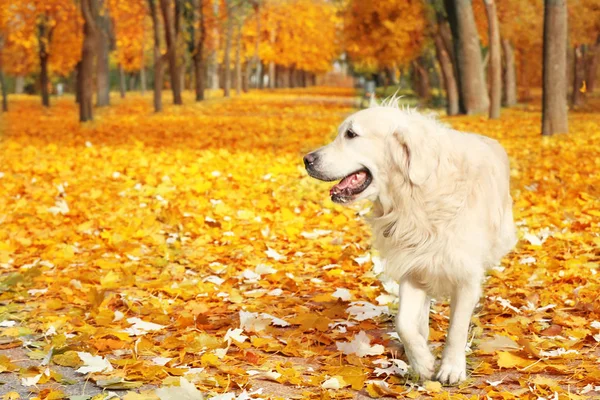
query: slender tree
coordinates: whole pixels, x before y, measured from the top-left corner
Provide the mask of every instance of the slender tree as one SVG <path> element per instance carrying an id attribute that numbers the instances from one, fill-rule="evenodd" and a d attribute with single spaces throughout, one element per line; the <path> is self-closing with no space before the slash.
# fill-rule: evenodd
<path id="1" fill-rule="evenodd" d="M 166 56 L 161 55 L 160 44 L 160 24 L 157 7 L 157 0 L 148 0 L 151 19 L 152 18 L 154 42 L 154 77 L 153 100 L 155 113 L 162 111 L 162 93 L 164 74 L 164 57 Z"/>
<path id="2" fill-rule="evenodd" d="M 83 29 L 84 37 L 82 47 L 81 60 L 78 65 L 77 78 L 77 88 L 79 96 L 80 120 L 82 122 L 93 120 L 93 72 L 96 43 L 97 28 L 96 23 L 97 4 L 95 0 L 81 0 L 80 6 L 84 22 Z"/>
<path id="3" fill-rule="evenodd" d="M 597 78 L 598 74 L 598 70 L 600 65 L 600 32 L 597 36 L 596 42 L 593 47 L 589 58 L 588 65 L 586 73 L 587 74 L 586 79 L 588 91 L 591 92 L 595 91 Z"/>
<path id="4" fill-rule="evenodd" d="M 489 118 L 494 119 L 500 118 L 500 112 L 502 93 L 502 78 L 501 53 L 500 32 L 495 0 L 484 0 L 485 7 L 488 21 L 489 31 L 489 50 L 490 58 L 488 68 L 488 74 L 491 82 L 490 95 Z"/>
<path id="5" fill-rule="evenodd" d="M 579 45 L 574 47 L 573 51 L 574 55 L 573 60 L 573 73 L 572 102 L 572 106 L 581 106 L 584 102 L 584 92 L 582 89 L 583 85 L 585 85 L 586 73 L 586 45 Z"/>
<path id="6" fill-rule="evenodd" d="M 237 31 L 236 38 L 235 64 L 235 83 L 236 95 L 240 95 L 242 90 L 242 71 L 241 58 L 242 36 L 242 25 L 241 21 L 238 21 Z"/>
<path id="7" fill-rule="evenodd" d="M 119 63 L 118 67 L 119 73 L 119 82 L 120 96 L 121 98 L 125 98 L 127 89 L 126 84 L 126 79 L 125 72 L 123 66 Z"/>
<path id="8" fill-rule="evenodd" d="M 435 13 L 435 19 L 430 19 L 431 30 L 436 52 L 436 56 L 441 72 L 441 77 L 446 95 L 446 107 L 447 115 L 455 115 L 459 113 L 459 95 L 456 76 L 456 72 L 453 47 L 452 42 L 452 38 L 446 17 L 441 2 L 435 1 L 431 1 L 431 5 Z"/>
<path id="9" fill-rule="evenodd" d="M 204 4 L 205 0 L 196 0 L 196 4 L 194 4 L 195 14 L 198 21 L 199 31 L 197 35 L 193 34 L 193 59 L 194 65 L 195 87 L 196 101 L 200 101 L 204 100 L 205 82 L 206 72 L 204 56 L 204 51 L 206 35 L 206 28 L 204 10 Z"/>
<path id="10" fill-rule="evenodd" d="M 8 91 L 6 85 L 6 80 L 5 80 L 3 60 L 4 56 L 3 52 L 4 42 L 4 37 L 0 33 L 0 83 L 2 91 L 2 111 L 8 111 Z"/>
<path id="11" fill-rule="evenodd" d="M 96 37 L 97 43 L 96 58 L 96 77 L 97 95 L 96 106 L 106 106 L 110 104 L 110 98 L 109 57 L 111 49 L 111 29 L 112 31 L 108 8 L 105 0 L 97 0 L 99 10 L 96 23 L 98 30 Z"/>
<path id="12" fill-rule="evenodd" d="M 471 0 L 445 0 L 445 6 L 448 17 L 453 38 L 457 71 L 458 85 L 460 92 L 460 112 L 468 114 L 473 114 L 488 111 L 489 102 L 485 80 L 479 40 L 474 18 Z"/>
<path id="13" fill-rule="evenodd" d="M 233 15 L 234 7 L 233 0 L 226 0 L 225 3 L 227 7 L 226 34 L 224 54 L 223 68 L 224 72 L 224 81 L 223 85 L 224 93 L 225 98 L 230 96 L 231 82 L 231 70 L 230 66 L 231 60 L 231 48 L 233 32 L 234 19 Z"/>
<path id="14" fill-rule="evenodd" d="M 260 45 L 260 34 L 261 30 L 260 1 L 258 0 L 254 0 L 252 3 L 255 15 L 256 29 L 257 34 L 256 34 L 253 60 L 255 77 L 255 83 L 257 88 L 259 88 L 262 75 L 261 65 L 259 53 Z"/>
<path id="15" fill-rule="evenodd" d="M 550 135 L 568 132 L 567 99 L 567 11 L 566 0 L 544 0 L 544 34 L 543 57 L 543 93 L 542 116 L 542 135 Z"/>
<path id="16" fill-rule="evenodd" d="M 503 93 L 503 104 L 508 107 L 514 106 L 517 102 L 517 94 L 516 73 L 515 58 L 513 46 L 508 39 L 502 39 L 502 45 L 504 57 L 503 85 L 502 83 Z"/>
<path id="17" fill-rule="evenodd" d="M 49 55 L 48 46 L 52 38 L 54 27 L 49 22 L 48 16 L 46 14 L 42 14 L 37 24 L 38 36 L 37 34 L 38 42 L 38 50 L 40 66 L 40 81 L 42 105 L 46 107 L 50 107 L 49 90 L 49 76 L 48 65 Z"/>
<path id="18" fill-rule="evenodd" d="M 165 38 L 167 49 L 167 56 L 169 67 L 170 82 L 173 95 L 173 103 L 177 105 L 183 105 L 181 93 L 182 88 L 180 74 L 180 66 L 178 62 L 177 46 L 180 34 L 180 22 L 182 9 L 181 4 L 181 0 L 175 0 L 175 11 L 173 16 L 172 4 L 170 0 L 160 0 L 161 9 L 165 34 Z"/>

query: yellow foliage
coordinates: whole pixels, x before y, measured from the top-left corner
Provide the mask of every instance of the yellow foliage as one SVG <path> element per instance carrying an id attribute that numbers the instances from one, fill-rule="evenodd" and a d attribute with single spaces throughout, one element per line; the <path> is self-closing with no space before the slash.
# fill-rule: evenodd
<path id="1" fill-rule="evenodd" d="M 344 21 L 344 39 L 346 50 L 352 60 L 372 68 L 388 67 L 399 64 L 408 64 L 418 56 L 424 43 L 427 23 L 424 4 L 422 0 L 412 1 L 399 0 L 387 1 L 373 1 L 351 0 Z"/>

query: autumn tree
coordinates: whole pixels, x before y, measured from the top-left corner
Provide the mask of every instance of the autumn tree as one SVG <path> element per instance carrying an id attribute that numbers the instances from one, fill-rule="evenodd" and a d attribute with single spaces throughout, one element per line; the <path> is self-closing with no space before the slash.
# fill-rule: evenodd
<path id="1" fill-rule="evenodd" d="M 52 76 L 69 74 L 80 57 L 81 41 L 81 19 L 74 3 L 57 0 L 25 0 L 6 3 L 5 7 L 5 30 L 11 34 L 6 35 L 3 48 L 4 58 L 4 70 L 15 76 L 22 76 L 34 72 L 39 73 L 39 85 L 43 106 L 50 106 L 50 80 Z"/>
<path id="2" fill-rule="evenodd" d="M 234 13 L 237 7 L 235 0 L 225 0 L 226 10 L 226 22 L 225 43 L 223 63 L 224 75 L 224 84 L 223 82 L 224 96 L 226 97 L 230 97 L 231 81 L 231 48 L 234 24 Z"/>
<path id="3" fill-rule="evenodd" d="M 488 108 L 489 102 L 481 55 L 480 44 L 473 14 L 471 0 L 445 0 L 446 11 L 448 15 L 454 43 L 458 83 L 460 94 L 460 112 L 470 114 L 485 112 Z"/>
<path id="4" fill-rule="evenodd" d="M 153 28 L 153 64 L 154 76 L 153 99 L 154 109 L 156 113 L 162 111 L 162 91 L 164 75 L 164 64 L 166 56 L 161 54 L 161 47 L 160 32 L 161 28 L 158 10 L 158 0 L 148 0 L 150 16 L 151 16 Z"/>
<path id="5" fill-rule="evenodd" d="M 587 74 L 587 87 L 590 92 L 595 91 L 597 79 L 599 72 L 598 72 L 600 64 L 600 33 L 598 33 L 596 41 L 591 51 L 589 58 Z"/>
<path id="6" fill-rule="evenodd" d="M 0 84 L 2 92 L 2 111 L 8 111 L 8 91 L 6 86 L 6 82 L 4 70 L 4 54 L 5 38 L 8 34 L 7 27 L 9 14 L 8 10 L 8 6 L 6 2 L 2 2 L 0 5 Z"/>
<path id="7" fill-rule="evenodd" d="M 420 1 L 412 1 L 398 0 L 379 2 L 354 0 L 349 3 L 344 24 L 344 35 L 346 50 L 352 61 L 374 71 L 399 64 L 408 65 L 419 56 L 424 43 L 426 20 L 424 4 Z"/>
<path id="8" fill-rule="evenodd" d="M 439 0 L 429 0 L 428 25 L 428 31 L 433 41 L 436 56 L 439 66 L 441 74 L 441 78 L 446 96 L 446 109 L 447 115 L 455 115 L 459 113 L 459 96 L 456 75 L 456 69 L 453 42 L 444 6 L 443 1 Z"/>
<path id="9" fill-rule="evenodd" d="M 139 72 L 141 90 L 144 92 L 146 87 L 146 78 L 144 60 L 146 24 L 146 0 L 131 0 L 127 1 L 115 0 L 108 0 L 108 6 L 110 13 L 116 46 L 115 51 L 115 56 L 119 69 L 121 91 L 125 91 L 125 74 Z"/>
<path id="10" fill-rule="evenodd" d="M 181 30 L 182 0 L 160 0 L 161 13 L 163 18 L 163 26 L 165 35 L 166 53 L 169 69 L 170 82 L 173 95 L 173 103 L 177 105 L 183 104 L 181 94 L 182 90 L 180 72 L 181 74 L 181 66 L 178 57 L 178 45 L 181 38 Z"/>
<path id="11" fill-rule="evenodd" d="M 206 14 L 211 11 L 204 8 L 210 8 L 210 2 L 205 0 L 192 0 L 191 9 L 192 20 L 190 28 L 190 38 L 191 42 L 190 49 L 192 56 L 194 66 L 195 88 L 195 95 L 196 101 L 200 101 L 204 100 L 205 82 L 206 78 L 205 51 L 205 44 L 207 35 L 206 26 Z"/>
<path id="12" fill-rule="evenodd" d="M 259 59 L 265 67 L 268 77 L 269 87 L 278 87 L 299 86 L 314 80 L 314 75 L 328 71 L 333 61 L 339 53 L 340 45 L 338 34 L 340 23 L 337 6 L 326 0 L 293 0 L 284 2 L 273 0 L 264 0 L 259 3 L 250 2 L 244 5 L 240 62 L 248 63 L 252 58 Z M 257 77 L 256 84 L 263 80 Z"/>
<path id="13" fill-rule="evenodd" d="M 96 13 L 96 25 L 98 29 L 96 36 L 97 45 L 96 54 L 96 68 L 97 106 L 107 106 L 110 102 L 110 81 L 109 77 L 110 71 L 110 67 L 109 54 L 115 47 L 112 23 L 109 14 L 108 0 L 96 0 L 98 10 Z"/>
<path id="14" fill-rule="evenodd" d="M 566 0 L 544 0 L 544 40 L 543 84 L 542 135 L 549 135 L 568 132 L 567 101 L 567 59 L 567 7 Z"/>
<path id="15" fill-rule="evenodd" d="M 496 9 L 496 4 L 494 0 L 484 0 L 489 28 L 489 67 L 488 67 L 490 82 L 490 96 L 489 119 L 498 119 L 500 116 L 500 111 L 502 95 L 502 78 L 501 55 L 501 47 L 499 25 Z"/>
<path id="16" fill-rule="evenodd" d="M 571 97 L 572 105 L 577 106 L 583 104 L 585 91 L 584 85 L 589 85 L 591 80 L 593 90 L 598 60 L 598 49 L 594 48 L 600 45 L 600 3 L 593 0 L 573 0 L 568 3 L 568 8 L 569 20 L 568 24 L 570 44 L 574 47 L 572 48 L 573 56 L 573 76 Z"/>
<path id="17" fill-rule="evenodd" d="M 89 121 L 93 119 L 93 82 L 92 84 L 93 75 L 95 52 L 97 48 L 97 41 L 98 29 L 96 24 L 98 7 L 97 0 L 81 0 L 80 4 L 81 12 L 84 21 L 83 30 L 83 41 L 81 55 L 81 60 L 78 65 L 77 76 L 77 89 L 79 96 L 79 114 L 81 122 Z"/>
<path id="18" fill-rule="evenodd" d="M 4 52 L 3 54 L 4 38 L 0 33 L 0 83 L 2 94 L 2 111 L 8 111 L 8 91 L 6 85 L 6 81 L 4 73 L 3 64 Z"/>

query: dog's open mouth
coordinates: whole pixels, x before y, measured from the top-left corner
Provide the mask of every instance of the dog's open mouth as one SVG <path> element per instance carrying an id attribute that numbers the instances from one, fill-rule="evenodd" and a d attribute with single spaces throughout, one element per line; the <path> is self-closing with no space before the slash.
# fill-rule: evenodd
<path id="1" fill-rule="evenodd" d="M 352 173 L 343 178 L 341 181 L 330 189 L 330 194 L 332 201 L 339 203 L 345 203 L 354 199 L 354 197 L 366 190 L 372 181 L 372 176 L 369 170 L 365 168 Z"/>

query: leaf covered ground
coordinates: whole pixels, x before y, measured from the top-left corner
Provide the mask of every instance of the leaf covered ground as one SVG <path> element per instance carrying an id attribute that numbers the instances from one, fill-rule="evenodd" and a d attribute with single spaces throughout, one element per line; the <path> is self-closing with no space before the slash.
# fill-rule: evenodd
<path id="1" fill-rule="evenodd" d="M 56 399 L 75 394 L 81 400 L 103 391 L 99 399 L 115 394 L 126 399 L 187 399 L 216 396 L 220 399 L 271 398 L 363 398 L 367 397 L 533 399 L 582 399 L 600 397 L 600 156 L 600 114 L 589 111 L 570 114 L 571 134 L 547 139 L 539 136 L 540 109 L 534 106 L 505 111 L 500 122 L 480 117 L 458 117 L 445 120 L 457 128 L 482 133 L 501 140 L 511 158 L 515 215 L 521 240 L 516 250 L 489 274 L 484 295 L 474 317 L 468 358 L 471 374 L 467 383 L 449 389 L 431 381 L 420 385 L 412 381 L 401 347 L 393 333 L 396 284 L 378 279 L 382 264 L 370 247 L 370 233 L 361 215 L 368 213 L 368 203 L 345 208 L 329 202 L 327 185 L 306 177 L 300 156 L 333 138 L 335 128 L 356 106 L 351 90 L 315 88 L 250 94 L 230 100 L 212 99 L 200 105 L 191 104 L 152 115 L 148 99 L 136 95 L 99 112 L 96 123 L 79 125 L 72 99 L 60 99 L 49 109 L 41 109 L 37 98 L 17 97 L 0 121 L 0 391 L 6 399 L 27 398 Z M 431 342 L 439 356 L 448 324 L 448 304 L 437 298 L 431 320 Z"/>

